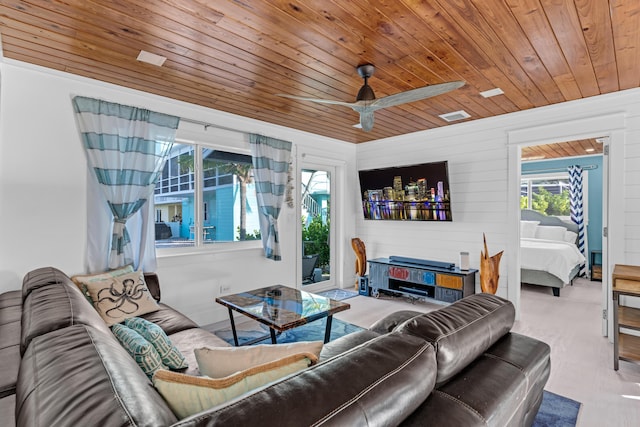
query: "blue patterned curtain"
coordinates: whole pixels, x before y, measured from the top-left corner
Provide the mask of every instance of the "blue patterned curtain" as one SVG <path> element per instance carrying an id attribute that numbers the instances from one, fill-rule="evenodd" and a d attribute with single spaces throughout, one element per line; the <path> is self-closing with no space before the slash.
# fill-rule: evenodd
<path id="1" fill-rule="evenodd" d="M 157 181 L 161 173 L 173 142 L 180 118 L 139 108 L 121 105 L 91 98 L 77 96 L 73 98 L 73 104 L 82 141 L 86 151 L 89 165 L 95 174 L 102 193 L 113 216 L 113 228 L 111 233 L 111 244 L 106 253 L 95 256 L 103 256 L 108 259 L 108 267 L 112 269 L 133 263 L 136 258 L 142 263 L 139 257 L 134 257 L 131 241 L 126 225 L 128 219 L 142 208 L 152 195 Z M 143 234 L 147 239 L 154 237 Z M 149 210 L 145 209 L 147 216 Z"/>
<path id="2" fill-rule="evenodd" d="M 571 220 L 578 225 L 578 248 L 582 254 L 586 257 L 587 249 L 587 245 L 584 220 L 583 207 L 583 169 L 577 165 L 575 166 L 569 166 L 568 170 L 570 181 L 570 198 Z M 581 264 L 580 269 L 579 276 L 584 276 L 586 273 L 586 264 Z"/>
<path id="3" fill-rule="evenodd" d="M 279 242 L 277 222 L 284 199 L 288 181 L 289 164 L 292 144 L 289 142 L 250 133 L 250 141 L 254 174 L 254 178 L 256 185 L 256 192 L 260 215 L 260 227 L 265 257 L 277 261 L 281 260 L 281 254 Z"/>

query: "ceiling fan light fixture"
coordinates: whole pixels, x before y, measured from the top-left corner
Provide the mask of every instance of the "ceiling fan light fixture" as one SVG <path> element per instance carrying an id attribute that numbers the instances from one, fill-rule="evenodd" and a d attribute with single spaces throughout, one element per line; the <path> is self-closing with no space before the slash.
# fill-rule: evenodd
<path id="1" fill-rule="evenodd" d="M 451 122 L 465 119 L 471 117 L 467 112 L 463 110 L 458 110 L 460 111 L 456 111 L 440 115 L 438 116 L 447 122 Z"/>

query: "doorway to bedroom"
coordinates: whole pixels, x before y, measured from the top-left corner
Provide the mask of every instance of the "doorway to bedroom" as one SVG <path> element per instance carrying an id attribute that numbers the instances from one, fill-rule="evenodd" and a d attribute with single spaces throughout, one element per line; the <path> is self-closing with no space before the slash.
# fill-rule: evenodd
<path id="1" fill-rule="evenodd" d="M 587 139 L 522 147 L 520 178 L 521 240 L 520 267 L 522 288 L 529 292 L 539 293 L 539 299 L 532 299 L 543 304 L 545 297 L 578 298 L 587 293 L 592 298 L 596 297 L 603 310 L 607 308 L 607 283 L 603 281 L 602 267 L 606 251 L 602 228 L 606 221 L 607 194 L 606 187 L 607 164 L 603 155 L 608 138 L 600 137 Z M 607 336 L 607 315 L 603 316 L 602 333 Z"/>

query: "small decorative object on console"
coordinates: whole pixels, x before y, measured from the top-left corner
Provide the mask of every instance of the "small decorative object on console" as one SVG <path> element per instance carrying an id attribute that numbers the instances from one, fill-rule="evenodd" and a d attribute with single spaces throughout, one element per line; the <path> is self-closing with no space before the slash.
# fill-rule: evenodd
<path id="1" fill-rule="evenodd" d="M 485 235 L 483 232 L 484 251 L 481 251 L 480 270 L 480 283 L 482 292 L 494 294 L 496 293 L 498 287 L 499 273 L 499 264 L 504 251 L 502 251 L 490 257 L 489 258 Z"/>

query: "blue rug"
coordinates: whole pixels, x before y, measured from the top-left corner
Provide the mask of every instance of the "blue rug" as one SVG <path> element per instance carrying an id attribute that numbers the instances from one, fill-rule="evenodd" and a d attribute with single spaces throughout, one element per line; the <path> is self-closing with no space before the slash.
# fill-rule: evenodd
<path id="1" fill-rule="evenodd" d="M 302 341 L 323 341 L 326 327 L 326 317 L 305 325 L 289 330 L 283 332 L 277 336 L 277 343 L 286 343 Z M 262 344 L 271 343 L 269 333 L 269 328 L 256 322 L 252 322 L 247 326 L 239 325 L 237 330 L 239 344 L 242 345 L 248 342 L 264 337 L 264 339 L 254 342 L 254 344 Z M 342 321 L 334 317 L 332 321 L 331 334 L 330 340 L 332 341 L 342 336 L 361 330 L 358 326 Z M 233 346 L 233 335 L 231 329 L 215 331 L 215 334 Z"/>
<path id="2" fill-rule="evenodd" d="M 314 292 L 315 294 L 330 298 L 336 300 L 343 300 L 354 297 L 360 295 L 356 291 L 345 289 L 333 289 L 319 292 Z"/>
<path id="3" fill-rule="evenodd" d="M 581 406 L 581 403 L 565 397 L 544 390 L 542 403 L 531 427 L 574 427 L 576 424 L 579 410 Z"/>

